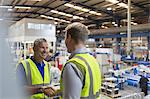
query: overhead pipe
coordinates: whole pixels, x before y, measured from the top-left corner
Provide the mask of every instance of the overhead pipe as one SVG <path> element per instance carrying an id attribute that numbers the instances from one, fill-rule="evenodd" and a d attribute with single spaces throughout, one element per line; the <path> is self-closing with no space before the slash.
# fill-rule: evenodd
<path id="1" fill-rule="evenodd" d="M 111 28 L 105 29 L 91 29 L 90 32 L 91 30 L 91 35 L 96 34 L 107 34 L 116 33 L 120 33 L 124 32 L 122 33 L 127 32 L 127 26 L 124 26 L 122 27 Z M 150 23 L 146 23 L 148 24 L 142 24 L 131 26 L 132 30 L 132 32 L 141 31 L 146 31 L 150 30 Z"/>

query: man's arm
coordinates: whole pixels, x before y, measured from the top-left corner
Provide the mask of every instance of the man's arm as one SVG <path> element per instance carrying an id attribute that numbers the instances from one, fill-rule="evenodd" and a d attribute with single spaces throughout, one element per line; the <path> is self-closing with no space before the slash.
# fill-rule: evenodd
<path id="1" fill-rule="evenodd" d="M 19 64 L 16 71 L 17 80 L 19 81 L 19 85 L 20 83 L 23 87 L 23 85 L 27 85 L 27 80 L 25 70 L 22 63 L 19 63 Z"/>
<path id="2" fill-rule="evenodd" d="M 83 76 L 81 72 L 79 70 L 75 65 L 76 64 L 70 63 L 69 63 L 67 64 L 66 65 L 63 72 L 63 79 L 62 77 L 63 81 L 63 87 L 64 85 L 63 90 L 63 99 L 80 99 L 81 89 L 82 91 L 82 84 L 83 86 L 81 78 L 83 78 Z"/>
<path id="3" fill-rule="evenodd" d="M 21 87 L 22 87 L 22 89 L 26 91 L 28 95 L 29 94 L 32 95 L 38 93 L 44 93 L 49 96 L 53 96 L 55 92 L 54 89 L 49 87 L 50 88 L 44 88 L 46 89 L 32 86 L 29 86 L 27 83 L 26 73 L 22 63 L 20 63 L 17 68 L 17 72 L 16 70 L 17 74 L 17 78 Z"/>
<path id="4" fill-rule="evenodd" d="M 29 94 L 34 94 L 38 92 L 40 92 L 39 88 L 34 87 L 30 86 L 27 85 L 27 82 L 26 73 L 22 63 L 18 63 L 20 64 L 18 65 L 16 73 L 17 73 L 17 79 L 20 85 L 20 88 L 21 86 L 23 90 L 24 90 Z"/>

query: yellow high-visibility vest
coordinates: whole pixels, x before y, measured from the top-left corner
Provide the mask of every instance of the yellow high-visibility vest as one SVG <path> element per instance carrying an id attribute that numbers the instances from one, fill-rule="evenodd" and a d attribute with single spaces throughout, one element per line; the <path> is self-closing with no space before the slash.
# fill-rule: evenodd
<path id="1" fill-rule="evenodd" d="M 67 61 L 68 62 L 66 63 L 71 62 L 79 66 L 76 67 L 80 69 L 78 70 L 84 69 L 85 71 L 85 83 L 82 89 L 81 94 L 81 99 L 100 99 L 99 95 L 100 95 L 101 79 L 101 74 L 99 65 L 96 59 L 91 55 L 87 53 L 83 54 L 76 54 L 74 57 Z M 62 81 L 63 83 L 62 76 L 63 72 L 64 68 L 63 68 L 61 76 L 60 85 L 61 90 L 63 90 L 63 88 Z"/>
<path id="2" fill-rule="evenodd" d="M 25 71 L 27 79 L 28 85 L 32 86 L 39 87 L 45 86 L 50 84 L 50 76 L 49 65 L 45 60 L 44 62 L 45 66 L 44 67 L 44 81 L 42 77 L 42 76 L 35 63 L 34 63 L 30 58 L 24 61 L 21 61 L 22 65 L 23 64 Z M 46 94 L 45 96 L 44 93 L 37 93 L 39 94 L 35 94 L 31 96 L 31 99 L 43 99 L 44 97 L 47 98 Z"/>

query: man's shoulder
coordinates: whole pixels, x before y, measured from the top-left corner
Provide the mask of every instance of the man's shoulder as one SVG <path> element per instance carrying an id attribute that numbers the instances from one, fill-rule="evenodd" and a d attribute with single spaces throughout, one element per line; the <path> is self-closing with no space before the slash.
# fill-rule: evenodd
<path id="1" fill-rule="evenodd" d="M 71 61 L 71 62 L 66 63 L 64 68 L 68 70 L 71 69 L 72 69 L 77 73 L 75 74 L 80 74 L 85 75 L 85 68 L 82 66 L 80 66 L 81 64 L 74 62 Z"/>

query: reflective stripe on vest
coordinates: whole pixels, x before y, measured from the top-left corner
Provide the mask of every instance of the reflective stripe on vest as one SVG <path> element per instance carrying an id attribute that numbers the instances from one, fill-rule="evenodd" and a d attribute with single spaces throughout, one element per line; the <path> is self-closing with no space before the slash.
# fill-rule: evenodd
<path id="1" fill-rule="evenodd" d="M 90 83 L 89 96 L 87 97 L 81 97 L 81 99 L 90 99 L 94 98 L 97 99 L 95 98 L 99 97 L 100 93 L 100 91 L 96 93 L 96 95 L 93 94 L 93 77 L 91 68 L 87 61 L 82 57 L 80 56 L 76 56 L 73 58 L 78 58 L 83 61 L 84 61 L 88 68 L 88 70 L 90 78 Z"/>
<path id="2" fill-rule="evenodd" d="M 28 73 L 27 78 L 28 85 L 31 85 L 37 87 L 47 86 L 51 83 L 44 83 L 40 84 L 32 85 L 31 73 L 30 66 L 29 62 L 27 60 L 25 61 L 26 63 Z M 50 76 L 50 71 L 49 74 Z"/>
<path id="3" fill-rule="evenodd" d="M 45 65 L 44 70 L 44 80 L 41 75 L 41 74 L 35 64 L 31 59 L 26 59 L 28 60 L 22 61 L 22 65 L 23 64 L 26 74 L 27 80 L 28 85 L 30 86 L 41 87 L 45 86 L 50 85 L 50 74 L 49 67 L 48 63 L 44 61 Z M 33 95 L 32 94 L 31 99 L 38 99 L 47 98 L 47 96 L 46 96 L 42 93 L 38 93 Z M 36 73 L 36 76 L 34 75 Z M 33 78 L 33 77 L 37 77 L 35 78 Z M 37 78 L 38 80 L 35 79 Z M 33 74 L 31 73 L 35 73 Z"/>
<path id="4" fill-rule="evenodd" d="M 100 69 L 99 65 L 94 57 L 88 54 L 76 54 L 72 59 L 68 60 L 66 64 L 69 62 L 71 62 L 75 64 L 79 63 L 80 65 L 77 66 L 77 68 L 81 68 L 85 69 L 86 73 L 82 75 L 85 75 L 85 84 L 82 89 L 81 94 L 81 99 L 99 99 L 100 92 L 101 78 Z M 61 90 L 63 90 L 62 79 L 62 77 L 63 71 L 62 71 L 60 83 L 61 87 L 60 85 Z M 64 71 L 64 68 L 63 69 Z"/>
<path id="5" fill-rule="evenodd" d="M 32 85 L 31 73 L 30 66 L 29 62 L 26 60 L 25 60 L 28 73 L 27 76 L 27 81 L 28 85 Z"/>

